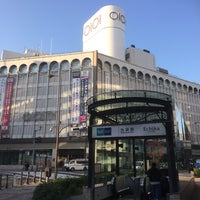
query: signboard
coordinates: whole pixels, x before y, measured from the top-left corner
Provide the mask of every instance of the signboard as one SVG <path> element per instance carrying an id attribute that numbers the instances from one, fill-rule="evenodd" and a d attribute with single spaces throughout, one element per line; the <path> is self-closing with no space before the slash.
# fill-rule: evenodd
<path id="1" fill-rule="evenodd" d="M 86 123 L 87 107 L 86 103 L 88 96 L 88 76 L 82 76 L 81 79 L 81 87 L 80 91 L 81 89 L 80 94 L 81 92 L 80 99 L 81 97 L 80 102 L 80 123 L 84 124 L 85 123 Z"/>
<path id="2" fill-rule="evenodd" d="M 5 77 L 1 77 L 0 80 L 0 119 L 2 119 L 2 116 L 4 104 L 4 98 L 5 94 L 6 82 L 7 78 Z"/>
<path id="3" fill-rule="evenodd" d="M 73 75 L 72 80 L 72 102 L 71 106 L 72 104 L 71 111 L 71 124 L 79 124 L 80 110 L 80 82 L 81 84 L 80 79 L 80 71 L 75 71 L 77 72 L 73 72 L 72 77 Z"/>
<path id="4" fill-rule="evenodd" d="M 138 137 L 143 136 L 141 137 L 154 136 L 165 136 L 166 134 L 166 130 L 163 124 L 161 123 L 150 123 L 146 124 L 128 125 L 110 126 L 96 126 L 92 127 L 92 138 L 97 138 L 95 139 L 102 138 L 113 138 L 132 137 Z"/>
<path id="5" fill-rule="evenodd" d="M 71 117 L 71 123 L 72 125 L 76 124 L 75 125 L 80 123 L 82 125 L 80 126 L 86 127 L 86 121 L 87 109 L 86 102 L 88 98 L 88 79 L 89 79 L 88 75 L 88 71 L 74 71 L 72 75 L 72 90 Z"/>
<path id="6" fill-rule="evenodd" d="M 14 84 L 14 78 L 12 77 L 8 77 L 6 83 L 6 87 L 4 101 L 4 106 L 2 116 L 1 130 L 1 134 L 7 134 L 9 130 L 7 129 L 9 128 L 10 116 L 12 101 L 13 88 Z"/>

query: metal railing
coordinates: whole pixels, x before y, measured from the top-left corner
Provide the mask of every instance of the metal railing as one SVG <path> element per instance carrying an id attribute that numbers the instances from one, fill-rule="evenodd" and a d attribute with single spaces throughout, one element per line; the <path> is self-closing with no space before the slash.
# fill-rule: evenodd
<path id="1" fill-rule="evenodd" d="M 24 171 L 12 173 L 5 173 L 5 172 L 0 174 L 0 190 L 3 189 L 9 188 L 17 186 L 21 186 L 26 184 L 26 185 L 34 183 L 47 181 L 50 179 L 47 179 L 45 172 L 41 170 L 42 171 Z"/>

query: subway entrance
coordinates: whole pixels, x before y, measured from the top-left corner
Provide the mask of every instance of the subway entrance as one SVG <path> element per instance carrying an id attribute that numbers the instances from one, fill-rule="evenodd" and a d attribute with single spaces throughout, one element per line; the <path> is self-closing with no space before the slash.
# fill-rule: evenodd
<path id="1" fill-rule="evenodd" d="M 134 177 L 144 175 L 147 170 L 152 162 L 156 162 L 164 172 L 168 168 L 167 159 L 166 139 L 157 138 L 151 139 L 134 138 L 136 139 L 131 139 L 109 140 L 100 140 L 96 141 L 96 158 L 95 163 L 100 163 L 102 172 L 110 172 L 117 175 L 124 174 L 130 174 L 134 176 Z M 119 163 L 116 165 L 117 161 Z"/>
<path id="2" fill-rule="evenodd" d="M 178 174 L 175 161 L 174 140 L 173 104 L 171 96 L 163 93 L 148 91 L 122 90 L 124 91 L 114 91 L 94 96 L 87 101 L 88 107 L 88 113 L 90 114 L 88 130 L 89 150 L 89 164 L 88 181 L 92 199 L 94 199 L 95 188 L 95 177 L 97 173 L 110 173 L 116 176 L 120 176 L 122 174 L 128 174 L 134 177 L 145 175 L 149 167 L 151 162 L 156 162 L 159 166 L 169 177 L 169 188 L 171 193 L 178 192 Z"/>

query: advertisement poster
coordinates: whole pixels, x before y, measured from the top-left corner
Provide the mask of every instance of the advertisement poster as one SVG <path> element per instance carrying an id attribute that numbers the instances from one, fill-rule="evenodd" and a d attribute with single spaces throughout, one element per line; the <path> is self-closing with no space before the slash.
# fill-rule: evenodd
<path id="1" fill-rule="evenodd" d="M 1 129 L 1 134 L 7 134 L 9 131 L 8 127 L 9 129 L 10 116 L 12 101 L 13 88 L 14 82 L 14 78 L 12 77 L 8 77 L 6 83 L 6 87 L 4 99 L 4 104 L 2 116 Z"/>
<path id="2" fill-rule="evenodd" d="M 73 72 L 72 77 L 72 102 L 71 106 L 72 104 L 71 113 L 71 124 L 79 124 L 80 112 L 80 81 L 81 83 L 80 78 L 80 71 L 75 71 L 77 72 Z"/>

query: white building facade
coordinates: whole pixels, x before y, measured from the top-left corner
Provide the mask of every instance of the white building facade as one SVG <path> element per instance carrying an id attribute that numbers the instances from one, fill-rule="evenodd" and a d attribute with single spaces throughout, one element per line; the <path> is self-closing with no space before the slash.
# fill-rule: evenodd
<path id="1" fill-rule="evenodd" d="M 185 150 L 191 151 L 193 145 L 195 147 L 192 155 L 196 157 L 200 156 L 198 149 L 200 145 L 200 84 L 181 79 L 177 77 L 170 75 L 166 69 L 156 67 L 155 56 L 147 50 L 141 50 L 132 45 L 125 50 L 124 47 L 124 25 L 126 21 L 123 11 L 119 8 L 114 6 L 107 6 L 99 10 L 90 20 L 86 22 L 83 28 L 83 52 L 78 52 L 53 55 L 43 55 L 37 54 L 12 58 L 4 56 L 0 62 L 0 81 L 1 123 L 0 156 L 2 164 L 22 164 L 27 161 L 31 160 L 33 149 L 36 151 L 36 163 L 40 164 L 45 166 L 49 159 L 54 165 L 55 159 L 55 143 L 56 131 L 58 103 L 60 102 L 60 128 L 63 128 L 59 136 L 59 159 L 64 162 L 64 159 L 68 159 L 87 156 L 88 151 L 87 136 L 87 107 L 86 102 L 89 97 L 98 94 L 118 90 L 147 90 L 160 92 L 172 95 L 176 106 L 179 110 L 184 121 L 184 131 L 178 131 L 176 136 L 181 141 Z M 93 30 L 89 25 L 91 20 L 93 21 L 93 26 L 101 29 L 103 24 L 103 33 L 98 32 L 90 38 L 86 38 Z M 105 20 L 106 16 L 102 17 L 106 12 L 109 19 L 113 21 L 111 30 L 105 30 L 107 25 L 99 20 Z M 105 38 L 105 42 L 94 44 L 95 37 Z M 110 43 L 106 38 L 107 32 L 111 32 L 114 39 Z M 120 39 L 121 43 L 116 47 L 115 41 Z M 176 124 L 174 128 L 178 130 L 180 124 Z M 107 50 L 106 46 L 109 46 L 109 53 Z"/>

